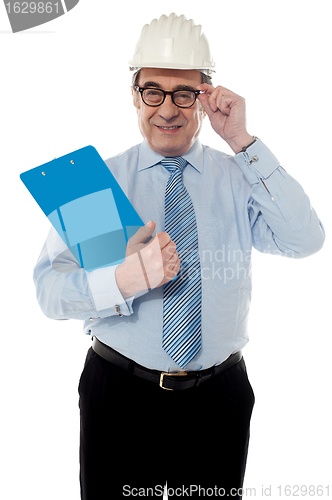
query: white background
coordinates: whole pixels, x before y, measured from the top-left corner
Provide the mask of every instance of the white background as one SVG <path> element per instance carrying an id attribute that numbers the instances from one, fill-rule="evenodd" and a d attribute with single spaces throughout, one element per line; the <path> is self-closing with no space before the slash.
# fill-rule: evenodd
<path id="1" fill-rule="evenodd" d="M 142 26 L 161 14 L 182 13 L 204 27 L 217 68 L 213 83 L 222 85 L 247 98 L 248 131 L 260 137 L 270 148 L 287 171 L 302 184 L 326 229 L 327 240 L 322 251 L 306 259 L 296 261 L 253 253 L 253 297 L 250 321 L 250 342 L 245 351 L 245 358 L 256 397 L 245 487 L 256 489 L 256 498 L 262 498 L 262 488 L 272 487 L 272 498 L 280 498 L 278 485 L 331 485 L 331 376 L 330 361 L 331 339 L 331 152 L 331 9 L 328 1 L 282 1 L 185 2 L 181 0 L 130 2 L 82 0 L 73 10 L 52 22 L 25 32 L 12 34 L 4 5 L 0 4 L 1 110 L 1 300 L 1 470 L 0 497 L 6 500 L 32 498 L 36 500 L 79 499 L 78 466 L 79 422 L 77 386 L 90 340 L 83 334 L 81 321 L 50 321 L 41 312 L 35 298 L 32 271 L 49 229 L 49 223 L 19 179 L 19 173 L 92 143 L 105 159 L 141 141 L 131 100 L 128 65 Z M 207 120 L 201 136 L 202 142 L 231 153 L 230 149 L 212 130 Z M 211 401 L 208 411 L 215 411 L 215 402 Z"/>

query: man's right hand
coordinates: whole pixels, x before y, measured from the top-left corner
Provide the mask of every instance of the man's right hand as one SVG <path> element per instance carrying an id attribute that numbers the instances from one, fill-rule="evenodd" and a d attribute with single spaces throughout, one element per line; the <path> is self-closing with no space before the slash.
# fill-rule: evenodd
<path id="1" fill-rule="evenodd" d="M 125 261 L 116 268 L 116 280 L 120 291 L 124 298 L 130 297 L 143 290 L 148 289 L 156 288 L 172 280 L 178 272 L 180 267 L 180 261 L 176 249 L 176 245 L 171 239 L 168 233 L 164 232 L 158 233 L 152 240 L 145 244 L 144 243 L 154 232 L 156 225 L 154 221 L 150 221 L 149 223 L 142 227 L 128 240 Z"/>

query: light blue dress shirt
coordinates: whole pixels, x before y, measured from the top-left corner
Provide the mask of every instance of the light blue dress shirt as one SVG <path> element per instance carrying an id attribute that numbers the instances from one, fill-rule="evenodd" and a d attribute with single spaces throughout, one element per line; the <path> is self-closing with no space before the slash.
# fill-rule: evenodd
<path id="1" fill-rule="evenodd" d="M 253 247 L 261 252 L 297 258 L 305 257 L 319 250 L 324 242 L 324 230 L 303 189 L 281 166 L 269 149 L 259 139 L 243 153 L 231 156 L 203 145 L 197 140 L 184 157 L 188 162 L 183 175 L 184 183 L 191 197 L 195 210 L 198 231 L 202 281 L 202 349 L 186 367 L 187 371 L 204 369 L 223 362 L 230 354 L 243 348 L 249 340 L 247 327 L 252 285 L 251 272 L 251 252 Z M 115 279 L 116 265 L 88 272 L 81 268 L 56 232 L 52 228 L 34 271 L 34 279 L 39 303 L 46 316 L 55 319 L 84 319 L 84 332 L 96 337 L 125 356 L 148 368 L 166 371 L 178 371 L 178 367 L 162 348 L 163 298 L 163 287 L 143 292 L 124 301 Z M 161 157 L 144 142 L 115 157 L 108 159 L 106 163 L 144 222 L 156 221 L 156 232 L 164 231 L 164 195 L 169 173 L 160 163 Z M 118 308 L 123 316 L 116 314 Z"/>

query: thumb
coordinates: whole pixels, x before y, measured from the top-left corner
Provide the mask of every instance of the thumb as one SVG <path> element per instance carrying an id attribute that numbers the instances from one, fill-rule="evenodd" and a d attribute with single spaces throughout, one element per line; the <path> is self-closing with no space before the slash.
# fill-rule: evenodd
<path id="1" fill-rule="evenodd" d="M 144 226 L 140 227 L 138 231 L 128 240 L 128 245 L 132 246 L 140 243 L 144 243 L 152 234 L 155 230 L 156 224 L 154 221 L 150 221 Z"/>
<path id="2" fill-rule="evenodd" d="M 209 97 L 207 94 L 203 93 L 198 96 L 198 99 L 202 105 L 203 108 L 209 118 L 214 114 L 214 112 L 211 108 L 209 102 Z"/>

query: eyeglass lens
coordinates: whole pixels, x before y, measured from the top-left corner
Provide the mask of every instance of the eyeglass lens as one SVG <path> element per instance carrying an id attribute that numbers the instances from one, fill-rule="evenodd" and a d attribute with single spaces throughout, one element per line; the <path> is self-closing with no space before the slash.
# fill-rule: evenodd
<path id="1" fill-rule="evenodd" d="M 195 99 L 195 93 L 191 91 L 184 91 L 180 90 L 173 93 L 173 100 L 176 105 L 183 107 L 190 107 L 194 103 Z M 155 106 L 162 103 L 164 99 L 164 94 L 161 90 L 155 89 L 145 89 L 142 96 L 144 101 L 146 104 Z"/>

